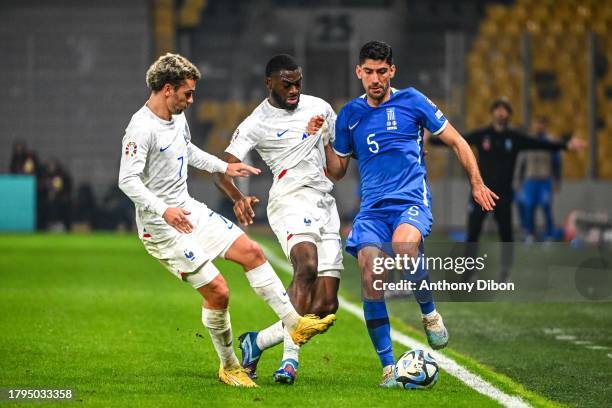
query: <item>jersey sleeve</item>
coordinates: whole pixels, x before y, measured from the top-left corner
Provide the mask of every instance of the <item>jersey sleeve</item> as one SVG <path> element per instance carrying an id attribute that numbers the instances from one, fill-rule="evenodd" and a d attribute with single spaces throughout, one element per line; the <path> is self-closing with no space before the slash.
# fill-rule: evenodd
<path id="1" fill-rule="evenodd" d="M 213 173 L 225 173 L 229 164 L 217 157 L 202 150 L 190 142 L 187 144 L 188 162 L 190 166 Z"/>
<path id="2" fill-rule="evenodd" d="M 350 131 L 348 124 L 348 116 L 346 106 L 340 112 L 336 120 L 335 125 L 335 140 L 333 144 L 333 150 L 340 156 L 345 157 L 351 155 L 353 151 L 351 140 Z"/>
<path id="3" fill-rule="evenodd" d="M 187 144 L 187 156 L 189 165 L 196 168 L 213 173 L 224 173 L 227 169 L 228 163 L 225 162 L 217 157 L 202 150 L 192 143 L 191 142 L 191 133 L 187 122 L 185 119 L 185 141 Z"/>
<path id="4" fill-rule="evenodd" d="M 229 145 L 224 151 L 228 153 L 242 161 L 250 150 L 252 150 L 257 144 L 259 140 L 253 121 L 247 118 L 236 128 Z"/>
<path id="5" fill-rule="evenodd" d="M 441 133 L 449 122 L 439 108 L 428 98 L 423 94 L 416 90 L 414 90 L 416 97 L 416 101 L 415 106 L 418 112 L 421 125 L 435 136 Z"/>
<path id="6" fill-rule="evenodd" d="M 563 150 L 567 149 L 567 141 L 555 141 L 551 140 L 537 139 L 521 132 L 513 131 L 512 133 L 515 145 L 518 150 L 543 150 L 556 151 Z"/>
<path id="7" fill-rule="evenodd" d="M 138 206 L 162 216 L 169 206 L 146 187 L 142 181 L 141 176 L 146 165 L 149 148 L 151 144 L 151 137 L 150 132 L 144 129 L 128 129 L 122 141 L 122 152 L 118 183 L 119 188 Z"/>
<path id="8" fill-rule="evenodd" d="M 327 123 L 328 127 L 328 133 L 335 136 L 335 130 L 336 126 L 337 116 L 335 112 L 331 106 L 327 102 L 326 105 L 325 119 Z"/>

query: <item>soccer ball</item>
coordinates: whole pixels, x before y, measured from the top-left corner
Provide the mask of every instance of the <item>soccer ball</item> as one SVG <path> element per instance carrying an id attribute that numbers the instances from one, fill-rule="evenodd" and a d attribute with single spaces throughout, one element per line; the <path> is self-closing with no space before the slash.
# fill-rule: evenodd
<path id="1" fill-rule="evenodd" d="M 437 363 L 433 357 L 428 352 L 418 349 L 405 352 L 398 360 L 394 367 L 394 372 L 396 380 L 401 387 L 407 389 L 427 389 L 433 387 L 438 380 L 439 368 Z"/>

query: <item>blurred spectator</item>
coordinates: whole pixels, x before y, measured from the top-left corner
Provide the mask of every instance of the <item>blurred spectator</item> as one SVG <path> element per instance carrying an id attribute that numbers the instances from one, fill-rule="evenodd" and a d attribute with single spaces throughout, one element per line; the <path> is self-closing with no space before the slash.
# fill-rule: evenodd
<path id="1" fill-rule="evenodd" d="M 528 151 L 522 153 L 519 159 L 518 177 L 521 182 L 517 196 L 517 204 L 526 236 L 526 242 L 533 242 L 535 238 L 535 211 L 538 206 L 542 208 L 545 220 L 545 229 L 544 240 L 550 240 L 555 239 L 557 235 L 555 230 L 552 212 L 552 206 L 553 190 L 557 191 L 560 184 L 561 170 L 561 158 L 559 152 L 534 151 Z M 547 132 L 548 121 L 547 117 L 538 117 L 534 122 L 534 133 L 533 137 L 539 140 L 554 140 Z"/>
<path id="2" fill-rule="evenodd" d="M 40 172 L 38 161 L 38 159 L 34 152 L 28 149 L 24 141 L 16 141 L 13 146 L 12 155 L 10 161 L 10 167 L 9 172 L 12 174 L 28 174 L 38 176 Z"/>
<path id="3" fill-rule="evenodd" d="M 134 206 L 130 199 L 120 190 L 116 184 L 113 183 L 103 198 L 101 208 L 96 213 L 96 220 L 94 228 L 108 230 L 131 230 L 133 226 L 134 214 Z"/>
<path id="4" fill-rule="evenodd" d="M 47 223 L 47 213 L 45 210 L 45 205 L 47 198 L 47 187 L 42 179 L 44 171 L 35 152 L 29 149 L 24 141 L 15 141 L 10 161 L 9 173 L 14 174 L 24 174 L 36 176 L 36 190 L 37 194 L 36 201 L 36 215 L 37 229 L 42 230 L 46 229 Z"/>
<path id="5" fill-rule="evenodd" d="M 68 173 L 65 171 L 57 160 L 53 159 L 46 164 L 42 180 L 46 193 L 43 203 L 45 215 L 44 217 L 45 223 L 42 228 L 48 228 L 61 231 L 69 231 L 71 223 L 71 210 L 72 204 L 71 200 L 72 186 L 72 180 Z"/>
<path id="6" fill-rule="evenodd" d="M 513 182 L 518 152 L 529 150 L 542 150 L 550 152 L 556 152 L 563 149 L 575 151 L 582 150 L 586 147 L 586 143 L 582 140 L 575 138 L 562 142 L 558 141 L 536 139 L 510 126 L 510 120 L 512 113 L 512 106 L 506 98 L 499 98 L 493 102 L 490 109 L 493 121 L 487 126 L 470 132 L 464 133 L 464 137 L 469 144 L 476 147 L 478 154 L 478 165 L 485 184 L 500 197 L 492 214 L 497 223 L 500 241 L 504 243 L 510 243 L 514 241 L 512 221 Z M 468 252 L 466 256 L 473 257 L 476 253 L 483 223 L 487 214 L 471 197 L 468 208 L 467 242 L 474 244 L 468 246 Z M 513 261 L 513 245 L 503 245 L 499 280 L 503 282 L 507 281 Z M 429 138 L 429 143 L 436 145 L 445 145 L 438 137 L 433 136 Z M 463 276 L 464 281 L 470 281 L 474 275 L 474 269 L 466 272 Z"/>
<path id="7" fill-rule="evenodd" d="M 98 210 L 96 203 L 95 198 L 91 184 L 87 183 L 83 183 L 78 188 L 74 205 L 73 220 L 73 227 L 81 231 L 90 231 L 94 225 L 94 221 Z"/>

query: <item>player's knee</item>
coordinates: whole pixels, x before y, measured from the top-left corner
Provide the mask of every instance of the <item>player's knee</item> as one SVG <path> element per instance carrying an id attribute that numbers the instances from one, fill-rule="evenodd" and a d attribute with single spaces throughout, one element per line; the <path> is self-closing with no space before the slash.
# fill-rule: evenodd
<path id="1" fill-rule="evenodd" d="M 229 288 L 225 282 L 223 282 L 214 286 L 210 292 L 210 296 L 206 297 L 206 303 L 208 307 L 216 309 L 226 309 L 229 303 L 230 293 Z"/>
<path id="2" fill-rule="evenodd" d="M 393 242 L 392 245 L 394 252 L 397 254 L 404 256 L 404 255 L 410 258 L 417 258 L 419 251 L 419 243 L 409 242 Z"/>
<path id="3" fill-rule="evenodd" d="M 256 267 L 264 263 L 266 259 L 265 255 L 260 245 L 251 239 L 250 242 L 245 246 L 244 251 L 244 255 L 246 259 L 246 263 L 250 270 L 251 269 Z"/>
<path id="4" fill-rule="evenodd" d="M 364 258 L 359 258 L 358 262 L 360 270 L 363 271 L 364 277 L 369 277 L 372 275 L 374 268 L 374 263 L 375 257 L 362 257 Z"/>

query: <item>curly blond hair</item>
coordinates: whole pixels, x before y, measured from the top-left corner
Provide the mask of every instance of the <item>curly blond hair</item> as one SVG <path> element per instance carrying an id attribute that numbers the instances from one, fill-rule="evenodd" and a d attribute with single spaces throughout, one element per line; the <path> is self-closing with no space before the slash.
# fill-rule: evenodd
<path id="1" fill-rule="evenodd" d="M 200 72 L 196 66 L 184 57 L 178 54 L 167 53 L 159 57 L 149 68 L 146 73 L 146 81 L 148 88 L 156 92 L 162 89 L 166 83 L 171 84 L 175 89 L 179 88 L 185 79 L 199 80 L 201 76 Z"/>

